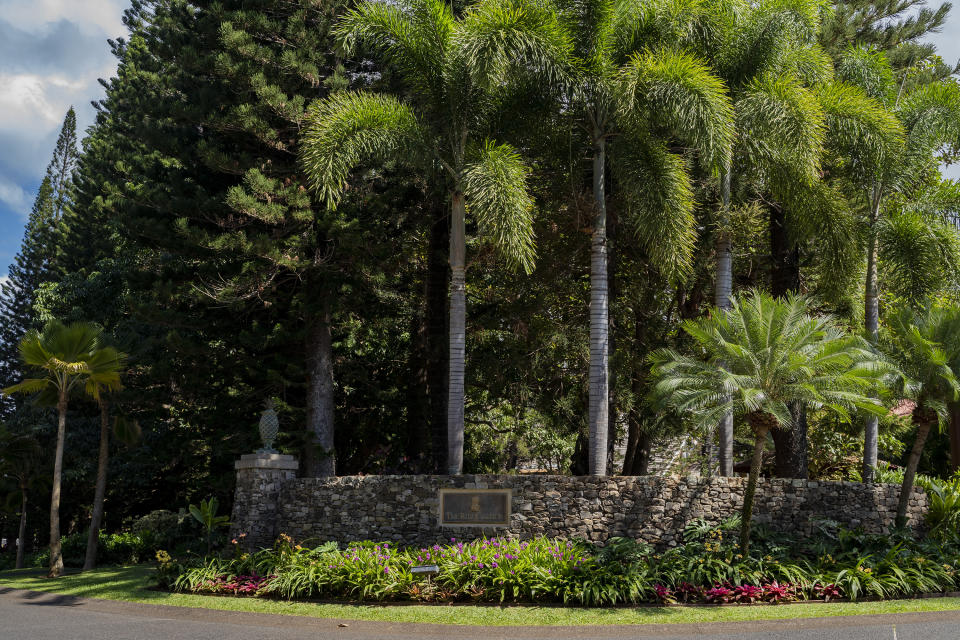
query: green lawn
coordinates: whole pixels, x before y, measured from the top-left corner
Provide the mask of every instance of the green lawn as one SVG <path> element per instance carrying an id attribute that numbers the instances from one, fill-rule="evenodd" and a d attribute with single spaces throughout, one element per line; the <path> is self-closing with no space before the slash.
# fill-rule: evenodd
<path id="1" fill-rule="evenodd" d="M 144 566 L 102 569 L 84 574 L 75 573 L 56 580 L 46 579 L 39 570 L 28 570 L 0 572 L 0 586 L 49 592 L 66 595 L 154 604 L 304 616 L 400 622 L 417 622 L 477 625 L 574 625 L 713 622 L 718 621 L 738 621 L 947 610 L 960 610 L 960 598 L 935 598 L 878 602 L 726 607 L 646 607 L 595 609 L 542 606 L 408 605 L 348 604 L 320 604 L 269 600 L 174 594 L 149 590 L 151 568 Z"/>

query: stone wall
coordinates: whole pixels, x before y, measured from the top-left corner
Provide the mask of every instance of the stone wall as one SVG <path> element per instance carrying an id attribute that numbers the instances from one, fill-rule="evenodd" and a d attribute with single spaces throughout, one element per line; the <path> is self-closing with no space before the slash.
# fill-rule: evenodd
<path id="1" fill-rule="evenodd" d="M 251 541 L 258 545 L 283 532 L 301 541 L 309 538 L 345 542 L 364 539 L 387 540 L 406 545 L 425 545 L 455 537 L 461 539 L 497 535 L 525 538 L 537 536 L 580 537 L 600 543 L 615 536 L 635 537 L 659 546 L 676 545 L 686 524 L 697 517 L 716 522 L 737 513 L 742 505 L 746 478 L 676 479 L 651 476 L 599 478 L 595 477 L 466 475 L 460 476 L 356 476 L 322 479 L 310 478 L 281 480 L 274 520 L 262 522 L 265 511 L 254 517 L 243 495 L 251 482 L 238 483 L 233 519 L 235 532 L 257 532 Z M 789 533 L 810 533 L 812 518 L 829 518 L 849 527 L 863 526 L 869 532 L 885 531 L 894 519 L 899 490 L 897 485 L 866 485 L 859 483 L 772 479 L 759 482 L 754 511 L 755 521 Z M 509 527 L 438 527 L 439 493 L 440 488 L 508 488 L 512 490 L 512 513 Z M 910 502 L 908 517 L 912 526 L 922 525 L 928 498 L 917 488 Z"/>
<path id="2" fill-rule="evenodd" d="M 254 547 L 269 546 L 275 540 L 277 533 L 277 525 L 280 521 L 280 506 L 281 492 L 286 482 L 294 482 L 298 463 L 292 456 L 266 453 L 243 455 L 235 464 L 237 479 L 231 524 L 231 532 L 234 537 L 241 536 L 246 546 Z"/>

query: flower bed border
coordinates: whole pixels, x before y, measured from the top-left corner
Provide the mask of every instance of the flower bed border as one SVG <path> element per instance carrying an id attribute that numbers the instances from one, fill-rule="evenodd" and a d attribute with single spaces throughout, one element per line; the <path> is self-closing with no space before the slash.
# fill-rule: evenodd
<path id="1" fill-rule="evenodd" d="M 920 593 L 910 596 L 891 598 L 882 598 L 874 596 L 865 596 L 852 600 L 846 597 L 839 598 L 794 600 L 789 602 L 765 602 L 741 603 L 737 602 L 689 603 L 656 603 L 652 602 L 630 603 L 622 603 L 600 606 L 587 606 L 557 602 L 531 602 L 451 601 L 445 602 L 401 600 L 360 600 L 307 598 L 303 599 L 288 599 L 267 595 L 250 595 L 223 593 L 195 592 L 181 592 L 154 586 L 147 590 L 176 594 L 186 594 L 205 597 L 258 600 L 325 605 L 354 605 L 392 607 L 427 606 L 434 607 L 464 607 L 468 606 L 502 608 L 531 608 L 610 609 L 659 608 L 781 607 L 795 605 L 818 604 L 854 604 L 864 602 L 890 602 L 929 599 L 952 598 L 960 598 L 960 591 Z"/>

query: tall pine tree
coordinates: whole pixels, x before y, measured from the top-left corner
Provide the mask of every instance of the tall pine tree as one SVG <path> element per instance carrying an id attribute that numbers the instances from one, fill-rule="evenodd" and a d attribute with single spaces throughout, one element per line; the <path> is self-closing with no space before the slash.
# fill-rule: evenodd
<path id="1" fill-rule="evenodd" d="M 56 279 L 55 268 L 59 222 L 71 199 L 73 178 L 78 156 L 75 112 L 71 106 L 66 115 L 52 157 L 40 186 L 26 226 L 21 248 L 9 270 L 8 278 L 0 289 L 0 387 L 11 386 L 22 378 L 19 362 L 18 347 L 20 340 L 29 329 L 38 327 L 38 318 L 33 306 L 38 289 L 45 283 Z M 8 416 L 21 401 L 5 398 L 0 401 L 0 416 Z"/>
<path id="2" fill-rule="evenodd" d="M 78 154 L 76 123 L 76 115 L 72 105 L 67 111 L 54 151 L 53 157 L 47 168 L 46 177 L 51 183 L 53 206 L 53 220 L 60 220 L 69 204 L 72 194 L 74 172 L 77 166 Z"/>
<path id="3" fill-rule="evenodd" d="M 8 278 L 0 288 L 0 388 L 10 386 L 20 381 L 22 377 L 18 347 L 20 340 L 27 331 L 36 326 L 33 304 L 35 292 L 48 277 L 51 247 L 50 242 L 52 226 L 54 222 L 54 193 L 50 178 L 44 177 L 27 222 L 21 247 L 9 269 Z M 0 417 L 9 417 L 18 402 L 7 396 L 0 398 Z"/>

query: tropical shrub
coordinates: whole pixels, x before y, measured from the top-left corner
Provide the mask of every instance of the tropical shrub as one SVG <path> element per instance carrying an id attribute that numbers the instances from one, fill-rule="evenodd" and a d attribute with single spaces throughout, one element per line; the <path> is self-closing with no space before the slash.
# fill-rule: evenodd
<path id="1" fill-rule="evenodd" d="M 148 535 L 129 532 L 108 533 L 99 531 L 97 555 L 102 564 L 111 564 L 118 565 L 135 564 L 150 560 L 157 548 Z M 78 567 L 83 565 L 88 539 L 87 530 L 82 530 L 62 537 L 62 552 L 65 565 Z M 36 567 L 46 566 L 49 561 L 49 549 L 42 549 L 32 556 L 31 564 Z"/>
<path id="2" fill-rule="evenodd" d="M 923 476 L 918 474 L 917 483 L 925 489 L 929 500 L 929 507 L 926 523 L 931 537 L 956 543 L 960 542 L 960 472 L 956 472 L 950 479 L 944 480 Z"/>
<path id="3" fill-rule="evenodd" d="M 557 602 L 588 606 L 646 602 L 675 603 L 779 603 L 813 599 L 901 597 L 960 589 L 960 545 L 940 540 L 916 540 L 899 531 L 888 535 L 874 535 L 844 529 L 829 521 L 817 522 L 818 534 L 802 541 L 758 530 L 749 554 L 742 553 L 736 534 L 740 521 L 733 519 L 718 526 L 695 520 L 685 531 L 683 543 L 660 553 L 645 543 L 616 537 L 600 548 L 588 542 L 540 538 L 523 541 L 498 538 L 403 549 L 386 542 L 355 542 L 342 549 L 330 542 L 317 546 L 298 544 L 283 534 L 273 548 L 247 554 L 237 549 L 231 557 L 215 556 L 182 564 L 164 552 L 158 553 L 158 585 L 176 591 L 299 599 L 312 598 L 372 600 L 511 602 Z M 436 565 L 436 575 L 428 576 L 411 571 L 417 565 Z"/>

